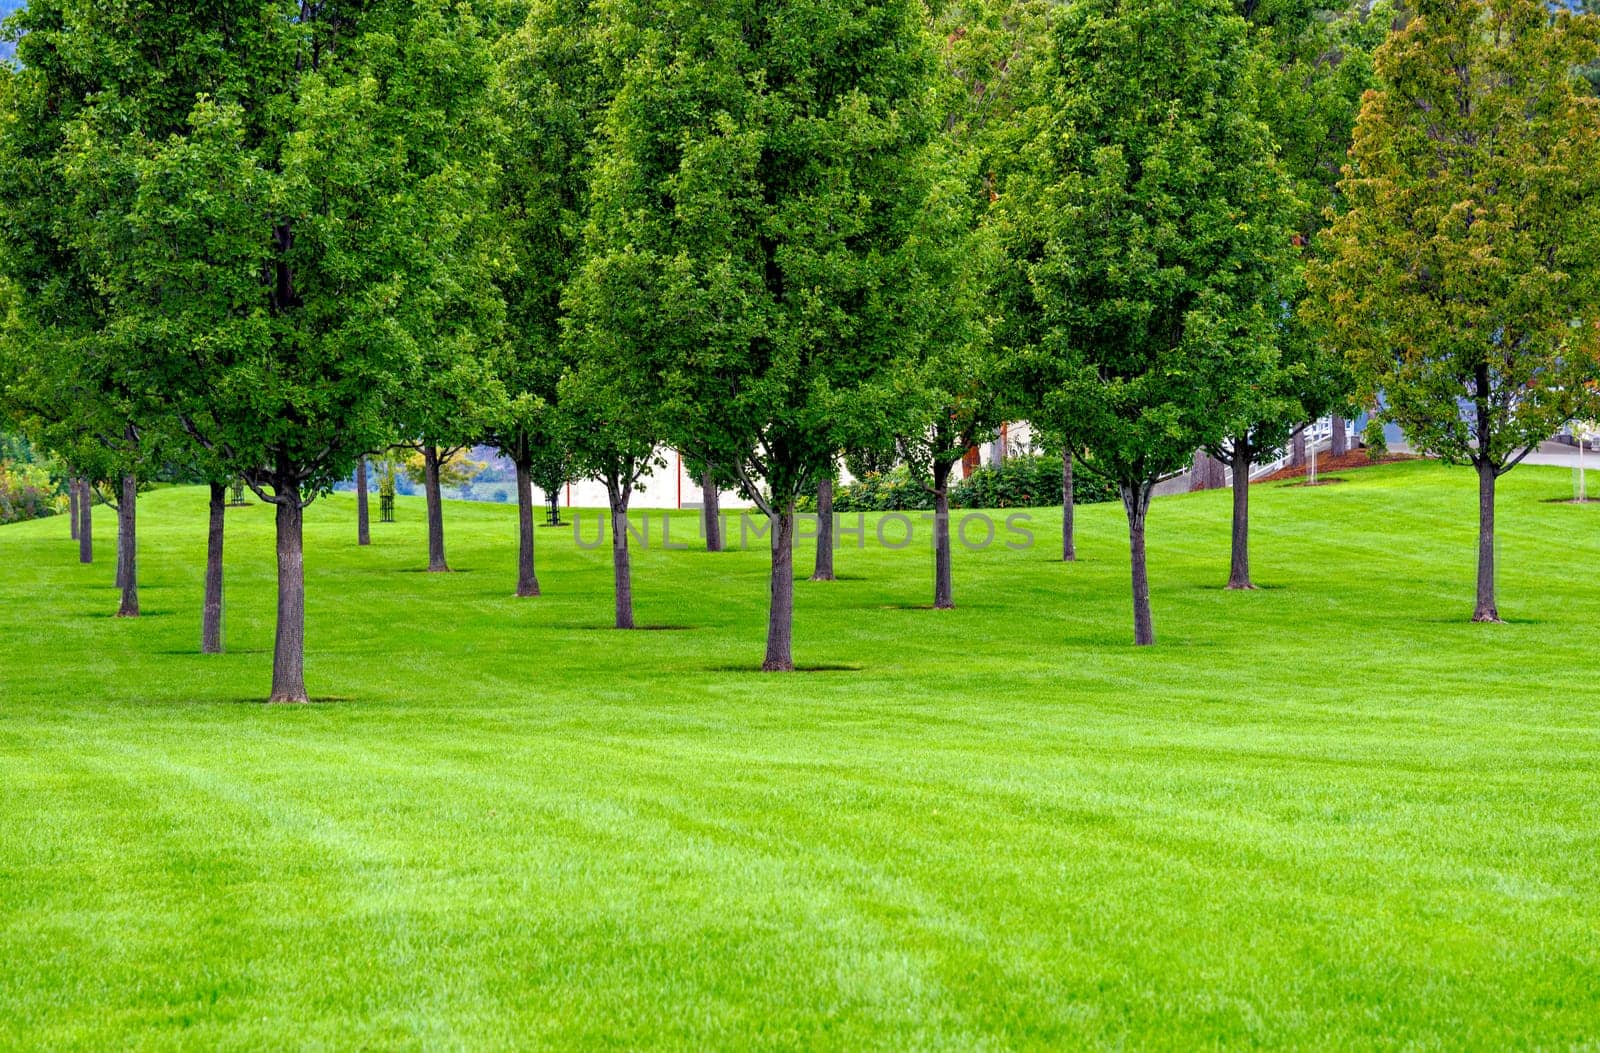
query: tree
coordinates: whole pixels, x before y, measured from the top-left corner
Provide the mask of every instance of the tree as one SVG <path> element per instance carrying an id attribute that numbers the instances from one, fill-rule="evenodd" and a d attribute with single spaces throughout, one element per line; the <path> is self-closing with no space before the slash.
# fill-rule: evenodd
<path id="1" fill-rule="evenodd" d="M 1573 71 L 1596 56 L 1600 27 L 1593 16 L 1555 15 L 1533 0 L 1426 0 L 1376 55 L 1377 86 L 1364 100 L 1340 190 L 1347 208 L 1323 235 L 1323 258 L 1312 267 L 1310 313 L 1345 350 L 1365 396 L 1378 405 L 1378 419 L 1399 424 L 1413 446 L 1450 462 L 1473 464 L 1479 483 L 1478 570 L 1474 622 L 1499 621 L 1495 587 L 1495 482 L 1565 423 L 1596 408 L 1597 359 L 1600 355 L 1600 103 Z"/>
<path id="2" fill-rule="evenodd" d="M 937 96 L 941 130 L 927 156 L 932 185 L 923 205 L 909 252 L 927 291 L 917 315 L 925 324 L 910 334 L 901 377 L 910 418 L 898 442 L 907 465 L 934 497 L 934 608 L 954 607 L 949 492 L 952 471 L 968 450 L 993 438 L 1019 405 L 1001 370 L 1003 363 L 991 332 L 987 293 L 999 263 L 996 229 L 988 220 L 998 177 L 1012 146 L 1011 121 L 1027 99 L 1026 88 L 1046 24 L 1046 7 L 1032 0 L 967 0 L 945 6 L 934 20 L 935 35 L 943 42 Z"/>
<path id="3" fill-rule="evenodd" d="M 87 233 L 101 248 L 99 281 L 114 305 L 112 321 L 126 360 L 194 439 L 277 509 L 278 616 L 271 702 L 305 702 L 304 508 L 350 472 L 361 455 L 384 446 L 405 406 L 405 385 L 427 362 L 418 345 L 476 330 L 491 298 L 483 292 L 486 246 L 478 222 L 494 167 L 475 138 L 489 64 L 476 21 L 440 0 L 388 0 L 352 8 L 282 2 L 113 13 L 102 27 L 105 54 L 154 54 L 169 34 L 186 56 L 186 68 L 212 91 L 175 90 L 187 111 L 182 128 L 157 136 L 118 119 L 135 102 L 108 86 L 73 141 L 71 171 L 81 199 L 97 192 L 102 206 Z"/>
<path id="4" fill-rule="evenodd" d="M 1275 325 L 1282 312 L 1278 285 L 1291 236 L 1290 196 L 1266 128 L 1255 114 L 1259 66 L 1243 21 L 1214 0 L 1159 0 L 1131 9 L 1114 0 L 1083 0 L 1059 17 L 1042 71 L 1047 106 L 1040 109 L 1025 182 L 1012 206 L 1034 214 L 1040 254 L 1029 275 L 1044 337 L 1030 355 L 1033 375 L 1049 379 L 1042 400 L 1048 421 L 1071 422 L 1068 438 L 1119 486 L 1128 519 L 1136 645 L 1154 643 L 1145 555 L 1145 523 L 1154 484 L 1223 432 L 1219 409 L 1232 392 L 1255 381 L 1272 360 Z"/>
<path id="5" fill-rule="evenodd" d="M 151 422 L 140 378 L 129 367 L 111 329 L 111 304 L 103 285 L 93 224 L 96 211 L 75 176 L 71 140 L 110 78 L 120 78 L 136 91 L 151 84 L 150 71 L 134 56 L 112 55 L 91 45 L 110 15 L 97 10 L 70 11 L 58 0 L 42 0 L 7 20 L 7 33 L 19 43 L 20 70 L 0 63 L 0 261 L 8 300 L 4 397 L 10 417 L 25 420 L 27 431 L 86 475 L 90 501 L 80 502 L 80 561 L 92 561 L 92 498 L 95 483 L 115 480 L 127 498 L 117 501 L 119 618 L 138 615 L 136 544 L 136 474 L 141 466 L 141 433 Z"/>
<path id="6" fill-rule="evenodd" d="M 904 249 L 921 199 L 932 65 L 920 4 L 905 0 L 740 0 L 711 6 L 692 0 L 621 0 L 606 46 L 621 70 L 618 92 L 606 114 L 592 217 L 594 257 L 586 280 L 615 301 L 608 317 L 585 322 L 617 345 L 650 349 L 665 387 L 664 413 L 674 444 L 734 471 L 773 526 L 766 670 L 792 670 L 793 553 L 796 502 L 842 451 L 861 445 L 862 434 L 890 428 L 888 378 L 905 315 Z"/>
<path id="7" fill-rule="evenodd" d="M 537 596 L 531 484 L 537 481 L 551 501 L 551 523 L 560 519 L 556 496 L 569 477 L 566 443 L 557 403 L 559 379 L 569 364 L 562 336 L 562 299 L 582 259 L 582 238 L 592 162 L 592 131 L 610 91 L 596 54 L 597 15 L 588 0 L 541 0 L 531 5 L 525 23 L 504 37 L 497 48 L 496 109 L 504 119 L 498 159 L 503 173 L 496 211 L 514 267 L 501 280 L 508 316 L 508 336 L 493 367 L 507 394 L 490 432 L 492 440 L 517 469 L 519 504 L 518 596 Z"/>
<path id="8" fill-rule="evenodd" d="M 1349 145 L 1359 101 L 1371 78 L 1371 56 L 1387 28 L 1386 8 L 1369 11 L 1366 4 L 1328 3 L 1318 0 L 1244 0 L 1235 7 L 1249 21 L 1255 43 L 1266 53 L 1259 112 L 1279 146 L 1280 160 L 1296 191 L 1296 247 L 1309 241 L 1335 196 L 1339 169 Z M 1285 307 L 1276 327 L 1276 357 L 1266 362 L 1257 383 L 1235 388 L 1220 414 L 1229 422 L 1224 435 L 1207 446 L 1207 452 L 1232 467 L 1233 490 L 1229 589 L 1253 589 L 1249 557 L 1250 478 L 1253 467 L 1292 442 L 1295 464 L 1304 463 L 1305 422 L 1332 414 L 1334 455 L 1345 453 L 1344 417 L 1353 411 L 1353 382 L 1340 351 L 1302 323 L 1296 308 L 1304 295 L 1303 260 L 1298 252 L 1286 260 L 1278 291 Z"/>
<path id="9" fill-rule="evenodd" d="M 620 260 L 590 260 L 569 289 L 571 364 L 558 384 L 558 400 L 567 429 L 574 473 L 601 482 L 607 490 L 614 577 L 614 624 L 617 629 L 635 629 L 628 513 L 631 501 L 642 480 L 665 463 L 656 451 L 664 431 L 661 414 L 662 392 L 651 355 L 652 347 L 638 337 L 652 325 L 636 314 L 644 305 L 630 293 L 640 279 Z"/>

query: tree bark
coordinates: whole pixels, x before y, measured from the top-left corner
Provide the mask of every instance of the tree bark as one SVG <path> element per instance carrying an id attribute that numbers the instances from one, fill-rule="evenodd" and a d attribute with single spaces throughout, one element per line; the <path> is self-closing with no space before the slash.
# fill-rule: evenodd
<path id="1" fill-rule="evenodd" d="M 763 671 L 792 671 L 794 667 L 792 655 L 792 633 L 794 589 L 793 554 L 794 513 L 792 504 L 774 517 L 772 537 L 769 618 L 765 659 L 762 666 Z"/>
<path id="2" fill-rule="evenodd" d="M 1141 646 L 1152 645 L 1154 641 L 1145 546 L 1145 524 L 1150 498 L 1150 485 L 1141 481 L 1133 484 L 1122 483 L 1120 489 L 1129 524 L 1131 573 L 1135 644 Z"/>
<path id="3" fill-rule="evenodd" d="M 205 654 L 223 654 L 223 558 L 227 496 L 227 485 L 213 481 L 210 485 L 210 498 L 206 569 L 205 574 L 201 652 Z"/>
<path id="4" fill-rule="evenodd" d="M 1346 420 L 1340 414 L 1336 413 L 1331 418 L 1331 426 L 1330 453 L 1331 457 L 1340 457 L 1348 453 L 1348 437 Z"/>
<path id="5" fill-rule="evenodd" d="M 1479 532 L 1476 601 L 1473 622 L 1500 622 L 1496 599 L 1495 566 L 1495 501 L 1497 476 L 1495 466 L 1486 460 L 1479 460 L 1476 465 L 1479 477 Z"/>
<path id="6" fill-rule="evenodd" d="M 1307 456 L 1307 446 L 1305 434 L 1305 425 L 1294 430 L 1291 440 L 1291 454 L 1288 467 L 1300 467 L 1306 464 Z"/>
<path id="7" fill-rule="evenodd" d="M 281 483 L 275 487 L 277 501 L 276 516 L 278 594 L 272 690 L 268 701 L 272 703 L 304 703 L 309 701 L 304 681 L 305 594 L 303 551 L 303 511 L 297 485 Z"/>
<path id="8" fill-rule="evenodd" d="M 540 595 L 540 587 L 536 576 L 534 547 L 535 537 L 533 518 L 534 514 L 529 465 L 525 458 L 516 462 L 516 483 L 518 490 L 518 525 L 519 531 L 517 597 L 535 597 Z"/>
<path id="9" fill-rule="evenodd" d="M 1232 530 L 1230 576 L 1226 588 L 1234 590 L 1254 590 L 1249 567 L 1249 518 L 1250 474 L 1252 451 L 1247 440 L 1234 439 L 1232 451 Z"/>
<path id="10" fill-rule="evenodd" d="M 90 565 L 93 561 L 93 518 L 92 514 L 94 493 L 92 483 L 87 479 L 82 479 L 79 484 L 81 490 L 78 513 L 80 518 L 78 534 L 80 563 Z"/>
<path id="11" fill-rule="evenodd" d="M 79 481 L 75 475 L 68 478 L 69 502 L 69 526 L 71 539 L 75 541 L 79 539 L 80 526 L 79 521 L 79 508 L 80 494 Z"/>
<path id="12" fill-rule="evenodd" d="M 618 486 L 608 485 L 610 501 L 615 597 L 615 628 L 628 630 L 635 629 L 631 575 L 631 558 L 627 523 L 630 494 L 627 490 Z"/>
<path id="13" fill-rule="evenodd" d="M 368 482 L 368 461 L 364 457 L 359 459 L 356 471 L 357 524 L 359 546 L 367 546 L 371 544 Z"/>
<path id="14" fill-rule="evenodd" d="M 724 550 L 720 512 L 720 492 L 714 478 L 713 466 L 708 463 L 702 475 L 703 507 L 703 529 L 707 552 L 720 552 Z"/>
<path id="15" fill-rule="evenodd" d="M 136 504 L 137 500 L 137 477 L 130 472 L 124 474 L 122 480 L 122 491 L 117 510 L 118 524 L 117 574 L 121 597 L 117 614 L 118 618 L 139 617 L 139 607 L 137 577 Z"/>
<path id="16" fill-rule="evenodd" d="M 440 459 L 438 446 L 428 442 L 423 448 L 425 473 L 424 481 L 427 509 L 429 561 L 428 571 L 436 573 L 450 571 L 446 560 L 442 508 L 442 496 L 440 482 Z"/>
<path id="17" fill-rule="evenodd" d="M 817 544 L 814 570 L 811 581 L 835 581 L 834 562 L 834 550 L 833 478 L 831 474 L 818 477 L 818 504 L 817 509 L 818 521 Z"/>
<path id="18" fill-rule="evenodd" d="M 935 462 L 933 466 L 934 512 L 933 532 L 935 561 L 934 605 L 936 609 L 954 609 L 952 578 L 950 525 L 948 491 L 948 481 L 952 464 L 944 462 Z"/>
<path id="19" fill-rule="evenodd" d="M 1073 479 L 1074 461 L 1071 449 L 1063 451 L 1062 490 L 1062 530 L 1063 534 L 1062 557 L 1063 562 L 1073 562 L 1076 558 L 1075 540 L 1074 503 L 1074 483 Z"/>

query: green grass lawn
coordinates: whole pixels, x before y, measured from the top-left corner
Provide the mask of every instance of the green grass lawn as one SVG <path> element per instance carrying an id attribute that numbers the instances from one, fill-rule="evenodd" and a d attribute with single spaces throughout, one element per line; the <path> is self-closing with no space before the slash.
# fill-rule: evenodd
<path id="1" fill-rule="evenodd" d="M 636 558 L 638 618 L 681 631 L 610 632 L 609 550 L 578 551 L 569 532 L 539 531 L 542 599 L 514 600 L 514 508 L 448 504 L 451 576 L 426 575 L 420 500 L 358 550 L 349 496 L 318 502 L 307 516 L 309 707 L 267 707 L 273 611 L 270 508 L 229 511 L 227 656 L 198 655 L 205 492 L 162 489 L 141 499 L 142 619 L 115 621 L 110 512 L 96 513 L 100 562 L 79 567 L 64 518 L 0 528 L 0 1046 L 48 1048 L 1015 1048 L 1019 1047 L 1594 1048 L 1600 1034 L 1600 506 L 1569 506 L 1570 472 L 1523 467 L 1502 481 L 1501 626 L 1471 626 L 1476 484 L 1471 472 L 1414 462 L 1352 473 L 1342 485 L 1256 489 L 1256 593 L 1226 593 L 1228 494 L 1158 499 L 1150 519 L 1157 648 L 1132 648 L 1121 506 L 1081 509 L 1080 564 L 1058 563 L 1057 515 L 1039 511 L 1033 551 L 956 552 L 956 611 L 932 611 L 929 552 L 844 549 L 838 583 L 797 585 L 796 675 L 761 675 L 767 554 L 645 551 Z"/>

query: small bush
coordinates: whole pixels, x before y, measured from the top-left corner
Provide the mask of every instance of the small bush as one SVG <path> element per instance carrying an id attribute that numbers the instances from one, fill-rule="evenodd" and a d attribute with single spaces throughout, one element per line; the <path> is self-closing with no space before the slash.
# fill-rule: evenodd
<path id="1" fill-rule="evenodd" d="M 951 486 L 951 506 L 964 509 L 983 508 L 1046 507 L 1059 504 L 1061 500 L 1061 461 L 1055 457 L 1039 456 L 1022 456 L 1007 459 L 998 467 L 983 466 Z M 1081 464 L 1075 465 L 1074 480 L 1074 504 L 1090 504 L 1114 500 L 1117 495 L 1113 485 Z"/>
<path id="2" fill-rule="evenodd" d="M 24 521 L 53 515 L 66 511 L 69 500 L 52 481 L 47 470 L 41 465 L 17 461 L 0 461 L 0 524 Z"/>
<path id="3" fill-rule="evenodd" d="M 1009 458 L 998 467 L 980 467 L 969 477 L 951 482 L 950 505 L 956 509 L 1043 507 L 1058 505 L 1061 499 L 1061 463 L 1057 458 L 1031 455 Z M 834 487 L 834 510 L 841 513 L 933 510 L 933 494 L 902 465 L 886 472 L 872 474 L 850 484 Z M 1101 477 L 1081 467 L 1074 476 L 1074 504 L 1090 504 L 1116 499 L 1116 489 Z M 800 511 L 816 511 L 815 493 L 804 496 L 799 503 Z"/>

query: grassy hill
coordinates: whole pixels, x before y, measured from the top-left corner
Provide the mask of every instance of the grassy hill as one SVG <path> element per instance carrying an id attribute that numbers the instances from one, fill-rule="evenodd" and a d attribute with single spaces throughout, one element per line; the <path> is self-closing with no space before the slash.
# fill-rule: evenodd
<path id="1" fill-rule="evenodd" d="M 956 554 L 956 612 L 929 611 L 929 552 L 841 551 L 841 582 L 799 586 L 795 657 L 815 672 L 760 676 L 765 553 L 644 552 L 636 570 L 639 619 L 675 631 L 609 632 L 609 552 L 577 550 L 569 533 L 539 531 L 542 599 L 513 600 L 514 510 L 503 506 L 448 505 L 452 576 L 426 575 L 420 501 L 358 550 L 347 496 L 314 505 L 308 524 L 310 707 L 265 707 L 272 622 L 270 510 L 230 511 L 228 656 L 197 654 L 204 493 L 164 489 L 142 499 L 144 619 L 114 620 L 109 513 L 96 522 L 102 561 L 80 568 L 60 518 L 0 530 L 0 1046 L 54 1048 L 590 1048 L 1567 1047 L 1600 1043 L 1600 709 L 1595 700 L 1600 597 L 1600 506 L 1571 507 L 1567 472 L 1519 468 L 1503 484 L 1501 626 L 1470 626 L 1475 483 L 1471 473 L 1415 462 L 1353 473 L 1339 486 L 1257 488 L 1257 593 L 1226 593 L 1227 494 L 1158 500 L 1150 518 L 1157 648 L 1131 647 L 1121 508 L 1080 509 L 1082 564 L 1059 564 L 1048 512 L 1036 518 L 1037 548 Z"/>

